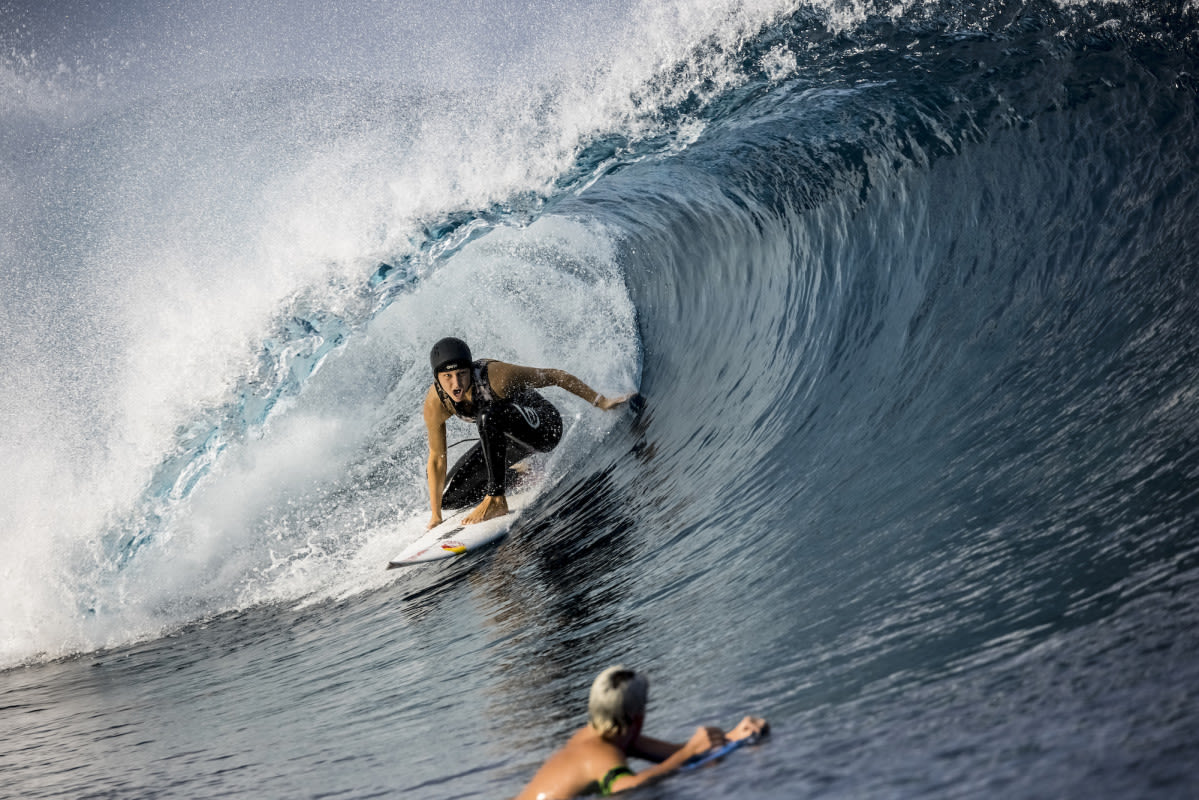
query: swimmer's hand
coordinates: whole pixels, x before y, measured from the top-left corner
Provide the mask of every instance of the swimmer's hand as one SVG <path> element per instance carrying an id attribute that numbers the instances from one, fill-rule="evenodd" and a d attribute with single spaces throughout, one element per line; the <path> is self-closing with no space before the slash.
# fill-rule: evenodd
<path id="1" fill-rule="evenodd" d="M 711 726 L 700 726 L 683 746 L 682 751 L 685 757 L 689 758 L 706 753 L 716 748 L 723 746 L 726 742 L 726 737 L 724 733 L 719 727 Z"/>
<path id="2" fill-rule="evenodd" d="M 764 719 L 750 716 L 746 716 L 738 725 L 728 732 L 726 737 L 729 741 L 733 741 L 756 736 L 763 736 L 769 734 L 769 723 Z"/>

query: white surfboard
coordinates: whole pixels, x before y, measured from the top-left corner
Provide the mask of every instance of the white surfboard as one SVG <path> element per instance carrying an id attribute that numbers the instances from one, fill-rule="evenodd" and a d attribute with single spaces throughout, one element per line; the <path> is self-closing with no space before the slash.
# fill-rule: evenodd
<path id="1" fill-rule="evenodd" d="M 470 552 L 493 542 L 506 535 L 521 512 L 537 493 L 533 487 L 506 496 L 509 514 L 476 524 L 464 525 L 461 520 L 472 508 L 458 510 L 439 525 L 425 533 L 389 561 L 387 569 L 395 568 L 451 558 Z"/>

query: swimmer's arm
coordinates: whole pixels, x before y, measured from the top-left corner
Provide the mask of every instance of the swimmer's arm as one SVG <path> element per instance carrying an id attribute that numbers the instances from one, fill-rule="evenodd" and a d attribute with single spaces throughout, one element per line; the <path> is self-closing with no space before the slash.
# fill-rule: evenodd
<path id="1" fill-rule="evenodd" d="M 488 375 L 493 388 L 503 397 L 526 388 L 534 389 L 555 386 L 567 391 L 605 411 L 616 407 L 627 401 L 633 395 L 624 395 L 613 398 L 605 397 L 578 378 L 560 369 L 527 367 L 498 362 L 490 362 Z"/>
<path id="2" fill-rule="evenodd" d="M 642 744 L 642 739 L 651 751 L 658 746 L 672 746 L 677 748 L 658 764 L 635 774 L 623 776 L 612 782 L 613 792 L 630 789 L 671 773 L 678 769 L 690 758 L 705 752 L 724 743 L 724 733 L 717 727 L 699 727 L 685 745 L 677 746 L 640 736 L 635 744 Z"/>
<path id="3" fill-rule="evenodd" d="M 631 745 L 628 752 L 630 756 L 656 763 L 660 763 L 680 749 L 683 745 L 656 739 L 645 736 L 639 736 Z"/>
<path id="4" fill-rule="evenodd" d="M 431 517 L 428 528 L 434 527 L 442 522 L 442 497 L 445 487 L 447 463 L 446 422 L 449 417 L 435 390 L 431 387 L 424 403 L 423 415 L 427 430 L 429 445 L 429 455 L 426 469 L 430 501 Z"/>
<path id="5" fill-rule="evenodd" d="M 645 736 L 639 736 L 631 745 L 628 752 L 630 756 L 653 762 L 660 763 L 680 749 L 683 745 L 664 741 Z M 727 741 L 733 741 L 755 735 L 763 735 L 769 733 L 769 725 L 765 719 L 749 716 L 740 721 L 736 726 L 723 735 Z"/>

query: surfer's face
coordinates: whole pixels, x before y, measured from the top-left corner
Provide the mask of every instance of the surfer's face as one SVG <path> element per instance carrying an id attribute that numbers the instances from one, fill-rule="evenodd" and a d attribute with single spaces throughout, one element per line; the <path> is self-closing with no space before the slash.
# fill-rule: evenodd
<path id="1" fill-rule="evenodd" d="M 462 400 L 470 385 L 470 370 L 465 368 L 459 370 L 440 372 L 437 377 L 443 390 L 453 401 L 458 402 Z"/>

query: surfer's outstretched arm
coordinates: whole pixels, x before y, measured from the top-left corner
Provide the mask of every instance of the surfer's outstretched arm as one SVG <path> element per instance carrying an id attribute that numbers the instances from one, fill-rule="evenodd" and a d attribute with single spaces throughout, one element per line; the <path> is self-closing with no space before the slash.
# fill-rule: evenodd
<path id="1" fill-rule="evenodd" d="M 580 379 L 561 369 L 528 367 L 493 361 L 490 366 L 490 373 L 493 387 L 503 396 L 507 396 L 522 389 L 535 389 L 555 386 L 573 394 L 602 410 L 611 410 L 629 401 L 636 393 L 625 394 L 613 397 L 608 397 L 593 389 Z"/>

